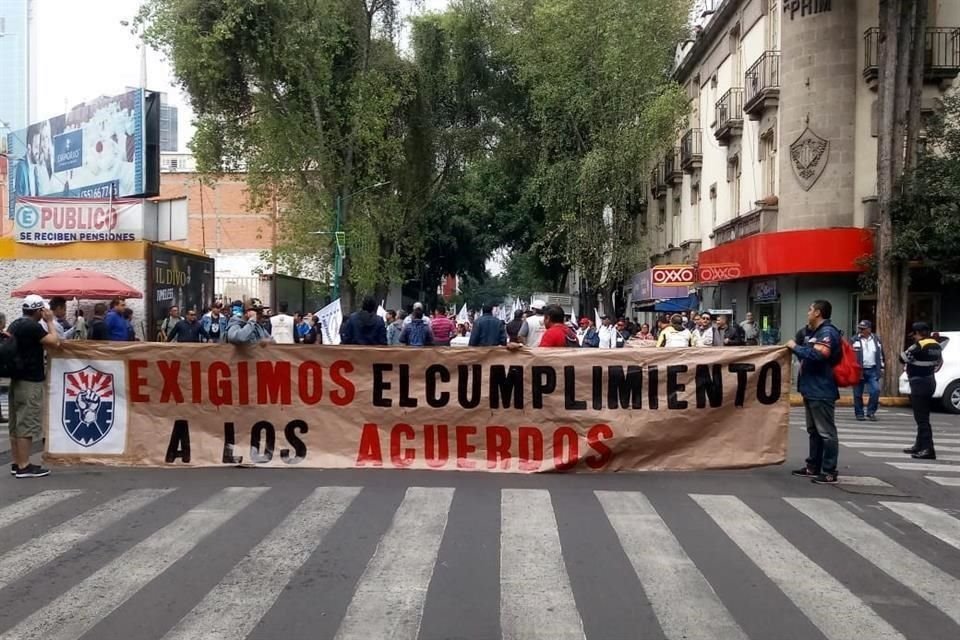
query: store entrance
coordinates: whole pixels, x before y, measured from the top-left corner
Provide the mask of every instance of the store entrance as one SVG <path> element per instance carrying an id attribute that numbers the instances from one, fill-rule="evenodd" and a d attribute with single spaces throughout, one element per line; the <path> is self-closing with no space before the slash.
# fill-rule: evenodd
<path id="1" fill-rule="evenodd" d="M 755 310 L 755 318 L 760 330 L 760 345 L 777 345 L 781 343 L 781 325 L 780 302 L 775 300 L 774 302 L 757 302 L 754 304 Z"/>

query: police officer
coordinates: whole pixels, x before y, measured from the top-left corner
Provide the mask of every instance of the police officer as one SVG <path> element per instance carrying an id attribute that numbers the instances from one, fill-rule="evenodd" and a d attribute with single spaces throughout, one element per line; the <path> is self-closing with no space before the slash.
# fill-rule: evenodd
<path id="1" fill-rule="evenodd" d="M 925 322 L 916 322 L 912 327 L 915 343 L 900 355 L 900 359 L 905 365 L 911 391 L 910 396 L 915 420 L 917 424 L 917 435 L 914 446 L 904 449 L 904 453 L 909 453 L 915 459 L 936 459 L 930 416 L 932 401 L 936 386 L 935 374 L 942 364 L 942 349 L 940 343 L 931 337 L 931 327 Z"/>

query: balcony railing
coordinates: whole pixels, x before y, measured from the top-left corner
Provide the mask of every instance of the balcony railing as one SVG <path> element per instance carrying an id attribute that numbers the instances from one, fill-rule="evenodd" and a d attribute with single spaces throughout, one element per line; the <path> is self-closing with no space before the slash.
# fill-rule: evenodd
<path id="1" fill-rule="evenodd" d="M 663 160 L 657 162 L 651 172 L 650 181 L 650 191 L 654 198 L 660 198 L 666 196 L 666 189 L 667 185 L 665 169 L 665 164 Z"/>
<path id="2" fill-rule="evenodd" d="M 744 111 L 752 116 L 760 116 L 766 108 L 778 105 L 780 81 L 780 52 L 771 50 L 763 53 L 760 57 L 745 73 L 745 94 Z"/>
<path id="3" fill-rule="evenodd" d="M 681 170 L 688 172 L 698 169 L 702 166 L 702 130 L 698 128 L 688 129 L 681 139 L 680 152 Z"/>
<path id="4" fill-rule="evenodd" d="M 665 154 L 664 161 L 664 171 L 668 185 L 673 186 L 682 183 L 683 175 L 683 171 L 681 167 L 681 157 L 680 148 L 676 147 Z"/>
<path id="5" fill-rule="evenodd" d="M 960 27 L 931 27 L 926 30 L 925 39 L 924 80 L 928 82 L 939 82 L 955 79 L 960 73 Z M 879 50 L 880 32 L 878 27 L 866 29 L 864 36 L 864 78 L 873 83 L 879 78 Z"/>
<path id="6" fill-rule="evenodd" d="M 741 215 L 715 228 L 713 236 L 715 245 L 724 244 L 742 238 L 761 233 L 774 232 L 778 230 L 777 223 L 778 206 L 762 205 L 758 204 L 757 208 Z"/>
<path id="7" fill-rule="evenodd" d="M 715 119 L 716 127 L 715 136 L 722 146 L 728 144 L 731 138 L 739 136 L 742 130 L 743 118 L 743 99 L 744 93 L 742 88 L 730 88 L 718 101 L 715 106 Z"/>

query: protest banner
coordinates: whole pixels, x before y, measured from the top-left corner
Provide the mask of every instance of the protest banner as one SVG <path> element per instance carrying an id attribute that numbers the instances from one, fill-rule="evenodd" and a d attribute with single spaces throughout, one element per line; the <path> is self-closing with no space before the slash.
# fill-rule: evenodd
<path id="1" fill-rule="evenodd" d="M 437 349 L 255 345 L 112 343 L 68 343 L 51 354 L 46 413 L 46 457 L 51 462 L 150 466 L 216 466 L 248 464 L 268 467 L 441 469 L 504 472 L 663 470 L 741 468 L 781 463 L 785 460 L 789 412 L 790 358 L 783 348 L 573 350 Z"/>

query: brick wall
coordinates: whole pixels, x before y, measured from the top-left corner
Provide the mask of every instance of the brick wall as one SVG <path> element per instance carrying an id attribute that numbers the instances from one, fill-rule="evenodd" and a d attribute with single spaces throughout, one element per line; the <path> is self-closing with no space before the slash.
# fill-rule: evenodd
<path id="1" fill-rule="evenodd" d="M 187 241 L 170 244 L 214 255 L 219 251 L 258 250 L 270 249 L 273 239 L 273 227 L 270 211 L 250 211 L 244 174 L 226 175 L 211 185 L 200 185 L 198 173 L 161 173 L 160 197 L 171 198 L 186 196 L 188 201 L 189 229 Z"/>

